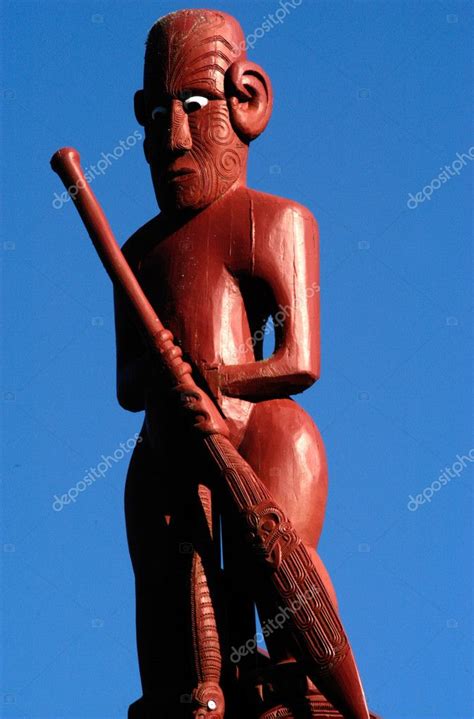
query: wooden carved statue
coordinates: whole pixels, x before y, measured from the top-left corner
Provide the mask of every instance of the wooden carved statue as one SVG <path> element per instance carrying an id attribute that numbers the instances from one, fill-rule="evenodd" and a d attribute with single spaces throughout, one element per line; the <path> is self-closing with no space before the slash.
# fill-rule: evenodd
<path id="1" fill-rule="evenodd" d="M 160 18 L 150 30 L 146 46 L 144 84 L 135 97 L 135 115 L 145 130 L 144 148 L 160 212 L 126 242 L 121 252 L 81 170 L 77 152 L 68 147 L 58 151 L 51 162 L 67 186 L 80 188 L 73 198 L 115 287 L 118 398 L 123 409 L 146 412 L 140 441 L 135 448 L 126 483 L 125 504 L 129 546 L 135 576 L 137 640 L 143 697 L 129 708 L 129 719 L 244 719 L 323 718 L 370 719 L 352 650 L 340 619 L 333 585 L 316 550 L 323 524 L 327 490 L 327 464 L 321 435 L 310 416 L 291 398 L 318 380 L 320 363 L 319 320 L 318 228 L 312 213 L 298 203 L 250 189 L 245 182 L 249 144 L 264 131 L 272 112 L 272 88 L 265 70 L 247 59 L 242 28 L 232 16 L 214 10 L 182 10 Z M 263 359 L 263 328 L 270 317 L 275 328 L 275 351 Z M 257 648 L 260 637 L 265 637 L 268 652 Z M 263 629 L 257 634 L 255 607 Z"/>

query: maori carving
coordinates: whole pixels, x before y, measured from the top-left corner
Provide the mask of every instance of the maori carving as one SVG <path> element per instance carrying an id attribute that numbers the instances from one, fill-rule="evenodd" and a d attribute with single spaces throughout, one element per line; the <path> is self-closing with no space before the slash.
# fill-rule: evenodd
<path id="1" fill-rule="evenodd" d="M 323 523 L 327 488 L 327 470 L 323 442 L 313 420 L 289 397 L 309 387 L 319 376 L 318 224 L 308 210 L 296 202 L 254 191 L 245 184 L 249 144 L 264 131 L 272 112 L 272 88 L 266 72 L 246 57 L 244 33 L 235 19 L 221 11 L 182 10 L 159 19 L 150 31 L 146 45 L 143 89 L 135 94 L 135 115 L 145 129 L 144 150 L 160 212 L 119 249 L 106 219 L 83 176 L 77 151 L 65 147 L 51 159 L 66 186 L 80 188 L 73 199 L 115 288 L 118 402 L 127 410 L 145 412 L 141 443 L 134 452 L 127 479 L 126 502 L 127 531 L 136 584 L 138 650 L 143 697 L 129 708 L 129 719 L 164 717 L 204 719 L 299 719 L 303 717 L 370 719 L 354 657 L 338 611 L 334 589 L 316 549 Z M 267 639 L 268 656 L 258 652 L 239 665 L 231 662 L 229 643 L 245 644 L 255 630 L 255 604 L 263 622 L 281 611 L 286 622 Z M 269 317 L 278 319 L 274 354 L 263 360 L 261 343 L 252 340 Z M 270 676 L 266 690 L 252 680 L 251 667 Z M 288 665 L 295 666 L 295 681 L 286 682 Z"/>

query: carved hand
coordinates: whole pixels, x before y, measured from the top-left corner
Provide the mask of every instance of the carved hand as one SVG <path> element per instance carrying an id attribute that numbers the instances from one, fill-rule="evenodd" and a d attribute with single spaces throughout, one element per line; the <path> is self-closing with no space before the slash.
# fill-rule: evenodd
<path id="1" fill-rule="evenodd" d="M 182 359 L 182 349 L 175 344 L 173 335 L 169 330 L 161 329 L 154 333 L 152 340 L 152 346 L 154 351 L 161 360 L 165 368 L 169 373 L 171 385 L 188 417 L 192 420 L 194 427 L 205 435 L 209 434 L 218 433 L 225 437 L 229 437 L 229 430 L 224 419 L 212 399 L 194 381 L 192 375 L 192 367 Z"/>

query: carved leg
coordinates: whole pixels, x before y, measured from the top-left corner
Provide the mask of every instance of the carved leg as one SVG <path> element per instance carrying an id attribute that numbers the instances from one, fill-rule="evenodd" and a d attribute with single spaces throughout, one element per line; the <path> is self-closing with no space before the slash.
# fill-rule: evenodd
<path id="1" fill-rule="evenodd" d="M 209 719 L 220 719 L 224 716 L 223 697 L 219 684 L 221 658 L 215 611 L 215 602 L 219 581 L 219 552 L 212 535 L 211 504 L 209 490 L 196 484 L 192 479 L 203 470 L 196 460 L 191 468 L 185 461 L 176 460 L 180 457 L 179 447 L 170 447 L 170 456 L 151 451 L 148 441 L 136 446 L 128 472 L 125 500 L 128 542 L 135 576 L 137 643 L 143 698 L 130 707 L 129 716 L 138 719 L 188 719 L 192 716 Z"/>
<path id="2" fill-rule="evenodd" d="M 255 404 L 244 439 L 238 450 L 256 472 L 271 494 L 290 518 L 294 528 L 303 542 L 320 574 L 335 606 L 337 602 L 333 585 L 325 568 L 315 549 L 322 531 L 327 495 L 327 463 L 322 439 L 313 421 L 300 406 L 291 400 L 274 400 Z M 280 662 L 295 657 L 295 649 L 287 629 L 287 622 L 280 621 L 278 605 L 263 587 L 256 597 L 262 627 L 267 627 L 266 643 L 273 661 Z"/>
<path id="3" fill-rule="evenodd" d="M 327 488 L 327 471 L 324 447 L 318 431 L 311 419 L 297 404 L 290 400 L 272 400 L 255 405 L 244 439 L 239 448 L 241 454 L 253 468 L 276 502 L 290 520 L 293 527 L 305 546 L 305 555 L 295 556 L 292 576 L 297 577 L 302 571 L 302 562 L 316 567 L 323 586 L 331 599 L 333 609 L 329 610 L 332 615 L 337 616 L 337 604 L 334 591 L 328 575 L 314 548 L 318 541 L 323 522 Z M 269 624 L 271 629 L 265 636 L 273 664 L 293 660 L 300 655 L 289 633 L 293 621 L 304 627 L 310 619 L 304 602 L 295 610 L 285 608 L 286 615 L 278 604 L 279 598 L 257 583 L 255 593 L 263 627 Z M 368 716 L 362 691 L 355 664 L 351 664 L 352 680 L 354 695 L 358 704 L 357 714 Z M 305 690 L 297 684 L 293 684 L 287 698 L 296 701 L 305 699 Z M 271 531 L 272 516 L 271 512 L 263 525 L 259 525 L 264 532 Z M 317 648 L 326 638 L 313 633 L 311 640 Z M 263 522 L 267 512 L 263 504 L 255 509 Z M 308 705 L 301 717 L 310 715 Z M 281 682 L 281 675 L 277 675 L 274 681 Z M 285 687 L 276 687 L 277 693 Z M 307 591 L 314 590 L 306 585 Z M 322 590 L 316 588 L 316 595 Z M 324 687 L 325 692 L 330 688 Z"/>

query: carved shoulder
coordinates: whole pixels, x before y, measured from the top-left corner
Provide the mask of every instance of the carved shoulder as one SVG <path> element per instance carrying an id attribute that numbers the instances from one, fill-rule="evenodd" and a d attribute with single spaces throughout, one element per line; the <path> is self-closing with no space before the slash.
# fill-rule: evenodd
<path id="1" fill-rule="evenodd" d="M 258 219 L 260 225 L 263 221 L 267 230 L 276 229 L 280 229 L 286 226 L 291 230 L 291 225 L 295 220 L 307 225 L 312 225 L 317 228 L 317 223 L 316 219 L 309 209 L 303 205 L 293 200 L 270 194 L 254 190 L 248 190 L 250 201 L 254 209 L 256 219 Z"/>
<path id="2" fill-rule="evenodd" d="M 138 229 L 127 240 L 121 248 L 124 255 L 130 265 L 134 271 L 139 270 L 141 262 L 153 245 L 157 242 L 158 217 L 155 217 Z"/>
<path id="3" fill-rule="evenodd" d="M 310 285 L 317 280 L 318 268 L 318 230 L 316 221 L 309 209 L 294 201 L 260 192 L 251 191 L 249 195 L 250 213 L 252 220 L 252 252 L 253 272 L 273 285 L 281 280 L 286 286 L 294 282 L 303 281 Z"/>

